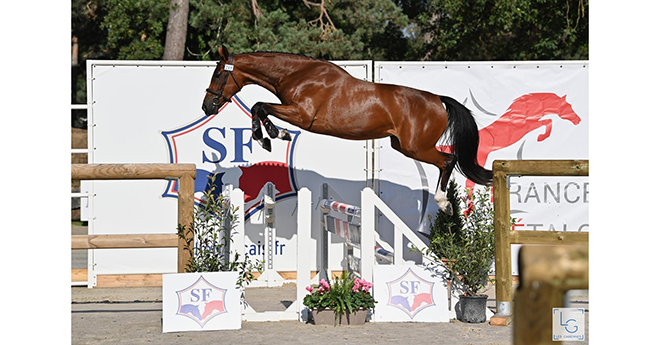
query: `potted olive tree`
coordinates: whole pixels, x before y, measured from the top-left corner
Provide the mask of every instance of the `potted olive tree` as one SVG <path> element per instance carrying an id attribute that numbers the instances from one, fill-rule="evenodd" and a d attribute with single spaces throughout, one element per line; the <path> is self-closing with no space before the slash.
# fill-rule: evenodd
<path id="1" fill-rule="evenodd" d="M 262 271 L 262 263 L 252 261 L 249 256 L 242 256 L 236 251 L 229 250 L 237 221 L 237 210 L 231 208 L 228 198 L 215 190 L 215 175 L 209 178 L 208 189 L 204 192 L 201 202 L 196 205 L 193 212 L 193 221 L 191 227 L 178 226 L 178 236 L 186 241 L 184 248 L 191 256 L 185 267 L 186 273 L 169 274 L 163 275 L 163 332 L 235 329 L 240 329 L 242 314 L 241 302 L 244 287 L 254 279 L 253 271 Z"/>
<path id="2" fill-rule="evenodd" d="M 486 322 L 486 316 L 487 296 L 482 292 L 488 283 L 490 269 L 494 261 L 495 248 L 494 243 L 494 215 L 493 206 L 491 202 L 489 189 L 460 191 L 452 179 L 448 193 L 448 199 L 452 203 L 454 211 L 454 218 L 447 217 L 444 213 L 439 211 L 431 226 L 431 232 L 430 245 L 423 252 L 429 256 L 435 262 L 446 267 L 452 282 L 452 286 L 462 292 L 459 298 L 460 319 L 464 322 Z"/>
<path id="3" fill-rule="evenodd" d="M 241 257 L 238 252 L 229 250 L 232 239 L 237 222 L 237 210 L 231 208 L 230 200 L 216 189 L 215 179 L 217 175 L 211 175 L 201 202 L 195 206 L 193 217 L 193 224 L 191 228 L 187 228 L 179 224 L 177 231 L 179 237 L 186 240 L 184 248 L 190 255 L 190 259 L 185 268 L 187 272 L 213 272 L 236 271 L 240 273 L 236 284 L 245 288 L 254 278 L 254 271 L 262 272 L 263 262 L 252 262 L 249 256 Z"/>

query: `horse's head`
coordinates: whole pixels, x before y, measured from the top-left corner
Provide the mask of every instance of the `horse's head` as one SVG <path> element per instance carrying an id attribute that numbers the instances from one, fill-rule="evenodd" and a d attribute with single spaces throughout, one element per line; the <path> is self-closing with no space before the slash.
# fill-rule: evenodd
<path id="1" fill-rule="evenodd" d="M 225 46 L 217 48 L 221 57 L 213 73 L 209 87 L 206 90 L 206 94 L 203 103 L 202 108 L 206 115 L 215 115 L 224 104 L 231 101 L 231 98 L 241 89 L 234 75 L 233 55 L 230 54 Z"/>
<path id="2" fill-rule="evenodd" d="M 575 112 L 571 104 L 566 101 L 566 95 L 560 97 L 553 93 L 549 93 L 547 97 L 548 102 L 546 103 L 548 109 L 544 110 L 546 114 L 553 113 L 557 115 L 562 119 L 567 120 L 576 125 L 580 123 L 581 119 Z"/>
<path id="3" fill-rule="evenodd" d="M 566 95 L 561 97 L 554 93 L 530 93 L 520 97 L 513 102 L 507 111 L 507 115 L 523 114 L 528 121 L 532 119 L 539 121 L 546 115 L 557 115 L 562 119 L 567 120 L 576 125 L 581 122 L 581 118 L 575 112 L 571 104 L 567 102 Z"/>

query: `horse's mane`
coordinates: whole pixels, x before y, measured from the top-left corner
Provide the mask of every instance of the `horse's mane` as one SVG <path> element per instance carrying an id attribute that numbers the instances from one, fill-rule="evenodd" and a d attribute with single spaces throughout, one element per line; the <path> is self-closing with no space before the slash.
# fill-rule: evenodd
<path id="1" fill-rule="evenodd" d="M 251 54 L 253 53 L 258 54 L 278 54 L 287 55 L 311 59 L 319 61 L 328 62 L 328 60 L 308 56 L 301 54 L 287 52 L 275 51 L 255 51 L 253 52 L 249 52 L 238 54 L 236 55 Z"/>

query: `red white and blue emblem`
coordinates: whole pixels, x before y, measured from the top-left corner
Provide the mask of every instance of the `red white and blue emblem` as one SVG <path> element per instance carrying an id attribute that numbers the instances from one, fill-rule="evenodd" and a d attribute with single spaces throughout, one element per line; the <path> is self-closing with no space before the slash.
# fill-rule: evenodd
<path id="1" fill-rule="evenodd" d="M 195 198 L 198 203 L 204 191 L 210 188 L 210 177 L 216 173 L 214 193 L 221 193 L 224 185 L 229 184 L 245 192 L 246 220 L 263 207 L 259 194 L 266 182 L 272 182 L 277 189 L 276 201 L 295 196 L 298 189 L 293 162 L 296 143 L 301 131 L 290 130 L 292 141 L 272 140 L 272 152 L 268 152 L 255 143 L 252 138 L 250 109 L 238 96 L 234 96 L 231 103 L 226 103 L 216 115 L 200 117 L 192 122 L 173 129 L 161 132 L 167 145 L 169 163 L 194 163 L 197 167 L 197 176 L 195 182 Z M 177 181 L 169 181 L 162 196 L 176 198 L 178 194 Z"/>
<path id="2" fill-rule="evenodd" d="M 215 286 L 207 281 L 202 274 L 197 281 L 188 287 L 177 292 L 178 302 L 177 315 L 185 316 L 195 321 L 203 328 L 206 323 L 215 317 L 222 314 L 227 313 L 225 299 L 227 290 Z"/>
<path id="3" fill-rule="evenodd" d="M 433 297 L 433 287 L 435 283 L 423 279 L 413 272 L 409 267 L 404 274 L 397 279 L 386 283 L 388 288 L 388 300 L 387 305 L 392 306 L 399 309 L 408 315 L 411 320 L 422 310 L 435 305 Z"/>

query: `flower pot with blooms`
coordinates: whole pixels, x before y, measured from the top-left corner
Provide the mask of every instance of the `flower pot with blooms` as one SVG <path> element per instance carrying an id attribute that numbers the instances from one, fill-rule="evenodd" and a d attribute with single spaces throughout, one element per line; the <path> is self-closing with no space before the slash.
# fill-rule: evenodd
<path id="1" fill-rule="evenodd" d="M 338 324 L 363 324 L 366 320 L 367 312 L 369 308 L 374 308 L 376 302 L 370 292 L 370 288 L 374 285 L 360 278 L 350 279 L 347 272 L 343 272 L 341 277 L 336 277 L 331 285 L 324 279 L 321 280 L 318 286 L 311 286 L 306 288 L 309 293 L 303 300 L 303 304 L 309 308 L 315 324 L 332 324 L 333 320 L 335 326 Z"/>

